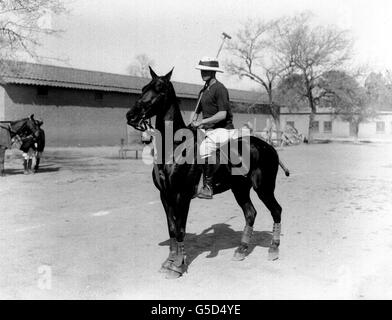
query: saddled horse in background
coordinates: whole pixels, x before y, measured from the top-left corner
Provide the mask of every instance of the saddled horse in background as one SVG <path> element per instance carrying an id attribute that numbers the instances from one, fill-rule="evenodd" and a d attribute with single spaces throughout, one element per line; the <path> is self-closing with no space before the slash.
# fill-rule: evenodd
<path id="1" fill-rule="evenodd" d="M 15 121 L 0 121 L 0 176 L 4 176 L 4 168 L 5 150 L 11 148 L 15 144 L 19 149 L 23 143 L 23 139 L 29 136 L 38 137 L 39 133 L 39 122 L 34 119 L 34 115 L 31 115 L 30 117 Z"/>
<path id="2" fill-rule="evenodd" d="M 214 194 L 223 192 L 231 189 L 237 202 L 242 209 L 245 216 L 246 224 L 240 243 L 234 254 L 234 260 L 243 260 L 247 255 L 255 221 L 256 211 L 250 199 L 250 191 L 252 187 L 271 213 L 274 222 L 273 226 L 272 239 L 269 250 L 269 257 L 272 261 L 278 258 L 278 248 L 280 243 L 281 217 L 282 208 L 274 197 L 275 183 L 279 165 L 279 158 L 277 152 L 272 146 L 258 138 L 250 136 L 250 167 L 248 173 L 244 175 L 231 175 L 230 164 L 221 164 L 214 177 Z M 175 162 L 168 165 L 164 160 L 162 164 L 154 163 L 152 175 L 154 184 L 160 192 L 160 198 L 166 213 L 170 240 L 169 256 L 162 264 L 160 271 L 165 272 L 168 278 L 176 278 L 181 276 L 186 270 L 184 239 L 186 232 L 186 224 L 190 203 L 195 194 L 202 172 L 202 165 L 193 162 L 180 164 Z M 174 134 L 177 130 L 187 128 L 181 115 L 174 88 L 170 81 L 172 70 L 164 76 L 159 76 L 150 68 L 152 79 L 142 90 L 142 94 L 135 104 L 126 114 L 127 123 L 136 129 L 142 131 L 152 127 L 148 122 L 151 117 L 156 116 L 155 129 L 162 133 L 162 141 L 165 141 L 165 122 L 169 121 L 172 125 Z M 173 140 L 174 149 L 181 143 Z"/>
<path id="3" fill-rule="evenodd" d="M 22 143 L 20 149 L 23 153 L 24 161 L 23 165 L 25 174 L 36 173 L 39 171 L 40 160 L 45 147 L 45 131 L 41 128 L 43 121 L 35 120 L 38 127 L 39 128 L 37 132 L 21 139 Z"/>

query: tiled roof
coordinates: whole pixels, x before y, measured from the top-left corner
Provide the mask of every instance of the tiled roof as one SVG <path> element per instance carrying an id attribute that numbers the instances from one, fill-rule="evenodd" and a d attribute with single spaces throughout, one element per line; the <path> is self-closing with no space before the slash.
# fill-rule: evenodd
<path id="1" fill-rule="evenodd" d="M 18 62 L 3 60 L 0 63 L 0 72 L 1 82 L 13 84 L 38 85 L 87 90 L 94 90 L 129 93 L 139 93 L 144 85 L 151 80 L 146 78 L 124 75 L 78 69 L 48 65 L 38 64 L 18 61 Z M 173 82 L 178 98 L 197 98 L 201 85 L 179 82 Z M 260 94 L 255 92 L 229 89 L 230 99 L 235 102 L 254 103 L 260 98 Z"/>

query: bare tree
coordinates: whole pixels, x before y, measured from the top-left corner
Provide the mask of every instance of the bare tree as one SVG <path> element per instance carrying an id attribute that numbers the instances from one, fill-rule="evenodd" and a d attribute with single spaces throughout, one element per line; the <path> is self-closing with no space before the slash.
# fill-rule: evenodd
<path id="1" fill-rule="evenodd" d="M 40 37 L 47 35 L 53 35 L 60 31 L 52 27 L 51 19 L 56 15 L 65 13 L 66 9 L 61 0 L 0 0 L 0 59 L 15 59 L 21 53 L 25 53 L 37 58 L 36 49 L 40 44 Z"/>
<path id="2" fill-rule="evenodd" d="M 325 73 L 320 77 L 318 83 L 321 93 L 320 106 L 331 108 L 336 116 L 340 117 L 342 120 L 350 123 L 354 130 L 354 137 L 357 142 L 358 139 L 359 127 L 360 123 L 365 122 L 376 117 L 377 115 L 377 107 L 372 96 L 372 93 L 364 87 L 361 87 L 354 76 L 342 71 L 337 71 L 333 70 Z"/>
<path id="3" fill-rule="evenodd" d="M 279 22 L 278 20 L 274 21 L 260 21 L 248 20 L 237 33 L 227 46 L 227 50 L 232 54 L 232 58 L 226 62 L 226 68 L 228 72 L 241 78 L 245 77 L 259 84 L 267 94 L 268 100 L 269 110 L 274 120 L 278 134 L 278 139 L 280 139 L 280 113 L 279 106 L 275 104 L 274 100 L 273 91 L 280 75 L 288 68 L 273 57 L 276 57 L 275 48 L 272 44 L 275 27 Z"/>
<path id="4" fill-rule="evenodd" d="M 311 22 L 311 16 L 306 13 L 290 18 L 285 18 L 285 22 L 277 25 L 277 33 L 275 45 L 278 54 L 277 59 L 283 64 L 290 68 L 292 72 L 297 72 L 302 75 L 303 85 L 297 87 L 305 90 L 298 93 L 306 97 L 310 110 L 308 139 L 310 143 L 313 139 L 313 130 L 314 118 L 317 111 L 316 104 L 319 99 L 317 87 L 317 82 L 323 73 L 337 69 L 350 59 L 352 44 L 352 40 L 348 32 L 332 26 L 314 26 Z"/>
<path id="5" fill-rule="evenodd" d="M 370 98 L 372 102 L 379 110 L 386 109 L 391 109 L 392 105 L 392 84 L 391 79 L 387 78 L 389 77 L 388 71 L 384 74 L 380 73 L 371 72 L 367 77 L 365 81 L 365 87 Z"/>
<path id="6" fill-rule="evenodd" d="M 141 77 L 146 77 L 146 78 L 150 76 L 149 66 L 153 67 L 155 63 L 154 62 L 154 61 L 145 54 L 138 54 L 137 56 L 136 54 L 134 61 L 128 68 L 128 73 L 131 75 Z"/>

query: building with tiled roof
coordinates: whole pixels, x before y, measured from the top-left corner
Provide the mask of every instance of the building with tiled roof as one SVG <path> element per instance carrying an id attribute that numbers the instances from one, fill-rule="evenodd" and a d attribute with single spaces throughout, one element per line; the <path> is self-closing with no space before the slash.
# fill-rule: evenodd
<path id="1" fill-rule="evenodd" d="M 14 84 L 42 86 L 68 88 L 86 90 L 95 90 L 109 92 L 115 92 L 135 94 L 139 94 L 142 87 L 151 80 L 146 78 L 102 72 L 39 64 L 23 62 L 3 61 L 0 65 L 0 75 L 5 83 Z M 179 98 L 197 98 L 201 85 L 179 82 L 173 82 L 176 93 Z M 261 95 L 257 92 L 229 89 L 230 97 L 233 102 L 247 103 L 252 104 L 256 102 Z"/>
<path id="2" fill-rule="evenodd" d="M 125 117 L 128 108 L 134 104 L 141 91 L 142 87 L 151 79 L 138 77 L 64 67 L 14 61 L 2 60 L 0 64 L 0 120 L 15 120 L 34 113 L 37 118 L 43 119 L 46 132 L 48 145 L 114 145 L 119 143 L 121 138 L 128 137 L 130 129 L 126 126 Z M 201 85 L 178 82 L 173 83 L 186 123 L 190 112 L 195 107 Z M 252 105 L 259 101 L 260 93 L 229 89 L 230 101 L 235 104 Z M 235 117 L 234 121 L 244 123 L 247 119 L 243 115 Z"/>

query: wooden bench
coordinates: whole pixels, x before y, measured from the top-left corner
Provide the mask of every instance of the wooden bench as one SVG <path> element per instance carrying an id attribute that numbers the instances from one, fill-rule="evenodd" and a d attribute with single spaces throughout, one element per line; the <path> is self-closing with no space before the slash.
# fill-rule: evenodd
<path id="1" fill-rule="evenodd" d="M 119 158 L 122 159 L 126 159 L 127 157 L 127 153 L 130 152 L 135 152 L 135 158 L 138 159 L 139 151 L 142 151 L 142 149 L 138 148 L 123 148 L 119 150 Z"/>
<path id="2" fill-rule="evenodd" d="M 139 157 L 139 151 L 142 152 L 143 150 L 143 146 L 125 146 L 124 143 L 124 139 L 121 139 L 121 143 L 119 153 L 119 158 L 122 159 L 126 159 L 127 157 L 127 153 L 130 152 L 135 152 L 135 158 L 138 159 Z"/>

